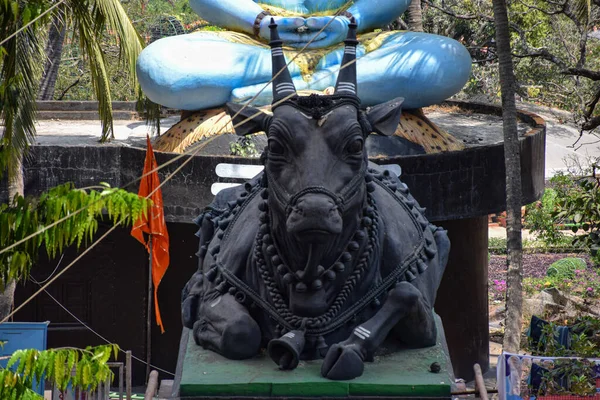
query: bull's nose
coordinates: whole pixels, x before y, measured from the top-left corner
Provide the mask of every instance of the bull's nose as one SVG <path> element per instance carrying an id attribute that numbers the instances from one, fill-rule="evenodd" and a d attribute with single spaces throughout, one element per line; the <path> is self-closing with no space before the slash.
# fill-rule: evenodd
<path id="1" fill-rule="evenodd" d="M 325 195 L 317 194 L 313 195 L 307 195 L 299 199 L 294 210 L 305 217 L 326 217 L 331 214 L 337 212 L 338 208 L 332 199 Z"/>
<path id="2" fill-rule="evenodd" d="M 338 208 L 333 199 L 326 195 L 322 194 L 306 194 L 297 200 L 288 217 L 287 222 L 287 228 L 290 233 L 301 235 L 334 234 L 340 233 L 342 229 L 342 219 Z"/>

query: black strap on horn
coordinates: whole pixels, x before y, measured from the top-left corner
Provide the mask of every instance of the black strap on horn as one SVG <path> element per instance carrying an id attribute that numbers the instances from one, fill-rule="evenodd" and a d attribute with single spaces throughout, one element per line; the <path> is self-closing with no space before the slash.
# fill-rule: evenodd
<path id="1" fill-rule="evenodd" d="M 341 65 L 341 69 L 336 83 L 335 94 L 344 94 L 357 95 L 357 83 L 356 60 L 356 49 L 358 44 L 357 35 L 357 26 L 355 18 L 351 17 L 347 37 L 344 42 L 345 44 L 344 53 Z"/>
<path id="2" fill-rule="evenodd" d="M 274 77 L 272 84 L 273 84 L 273 104 L 292 94 L 296 94 L 296 89 L 291 78 L 285 59 L 282 46 L 283 42 L 280 38 L 275 21 L 271 17 L 271 22 L 269 26 L 270 30 L 271 39 L 269 44 L 271 48 L 272 56 L 272 73 Z"/>

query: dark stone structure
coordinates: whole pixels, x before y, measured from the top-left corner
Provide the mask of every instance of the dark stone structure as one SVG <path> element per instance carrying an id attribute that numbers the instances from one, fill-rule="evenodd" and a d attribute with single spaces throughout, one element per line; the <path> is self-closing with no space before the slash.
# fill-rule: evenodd
<path id="1" fill-rule="evenodd" d="M 432 308 L 447 260 L 450 245 L 446 232 L 428 222 L 406 186 L 393 174 L 368 163 L 365 140 L 371 132 L 386 136 L 393 135 L 399 123 L 402 98 L 362 111 L 356 91 L 356 24 L 351 20 L 342 64 L 348 66 L 340 72 L 334 95 L 298 97 L 285 63 L 276 23 L 271 23 L 274 101 L 272 117 L 252 107 L 230 104 L 230 113 L 239 135 L 267 132 L 268 144 L 262 156 L 266 170 L 242 186 L 222 191 L 198 219 L 200 244 L 198 269 L 182 292 L 183 325 L 193 330 L 196 343 L 231 359 L 246 359 L 257 355 L 263 347 L 280 369 L 295 369 L 301 359 L 324 359 L 321 369 L 322 376 L 335 380 L 352 379 L 362 375 L 365 361 L 372 361 L 376 351 L 387 337 L 414 347 L 434 346 L 437 336 Z"/>

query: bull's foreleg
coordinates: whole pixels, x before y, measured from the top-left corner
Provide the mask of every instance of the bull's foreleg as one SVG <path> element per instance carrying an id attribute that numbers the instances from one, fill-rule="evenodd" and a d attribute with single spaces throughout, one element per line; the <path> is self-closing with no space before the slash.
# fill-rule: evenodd
<path id="1" fill-rule="evenodd" d="M 388 296 L 382 307 L 372 318 L 358 326 L 347 340 L 333 345 L 328 351 L 322 366 L 321 372 L 324 377 L 335 380 L 343 380 L 352 379 L 362 375 L 364 367 L 364 361 L 372 360 L 374 352 L 383 342 L 391 330 L 398 325 L 407 332 L 401 338 L 416 346 L 426 346 L 434 344 L 436 339 L 436 328 L 431 309 L 426 303 L 420 291 L 414 286 L 407 282 L 401 282 L 396 284 L 394 288 L 389 291 Z"/>
<path id="2" fill-rule="evenodd" d="M 259 352 L 261 341 L 261 332 L 257 323 L 250 315 L 245 306 L 236 301 L 234 297 L 228 293 L 221 295 L 214 291 L 211 295 L 207 295 L 201 305 L 198 314 L 198 318 L 193 327 L 193 332 L 196 343 L 205 348 L 216 352 L 230 359 L 243 359 L 251 357 Z"/>

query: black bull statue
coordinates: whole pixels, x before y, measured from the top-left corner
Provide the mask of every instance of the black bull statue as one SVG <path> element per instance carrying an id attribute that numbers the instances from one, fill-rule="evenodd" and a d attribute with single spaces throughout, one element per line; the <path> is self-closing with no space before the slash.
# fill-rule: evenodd
<path id="1" fill-rule="evenodd" d="M 198 219 L 200 244 L 198 269 L 183 290 L 182 307 L 184 325 L 192 330 L 197 344 L 231 359 L 255 357 L 265 346 L 270 357 L 283 369 L 294 369 L 301 359 L 323 358 L 322 376 L 332 379 L 352 379 L 362 374 L 365 362 L 373 359 L 374 353 L 387 337 L 418 348 L 435 345 L 437 335 L 432 309 L 448 256 L 450 244 L 445 231 L 430 224 L 423 216 L 423 211 L 396 176 L 369 163 L 364 144 L 367 135 L 373 132 L 384 135 L 393 134 L 399 122 L 402 98 L 362 111 L 356 92 L 356 23 L 351 22 L 340 73 L 334 95 L 298 97 L 286 66 L 275 23 L 271 24 L 273 71 L 281 71 L 273 81 L 274 106 L 272 117 L 250 107 L 228 104 L 240 135 L 266 131 L 269 144 L 263 154 L 264 172 L 242 186 L 222 191 Z"/>

